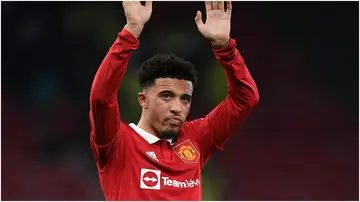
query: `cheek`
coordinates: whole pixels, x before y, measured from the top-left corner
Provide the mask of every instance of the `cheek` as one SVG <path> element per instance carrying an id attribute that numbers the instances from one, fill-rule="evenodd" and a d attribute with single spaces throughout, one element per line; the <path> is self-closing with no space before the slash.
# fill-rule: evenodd
<path id="1" fill-rule="evenodd" d="M 161 119 L 161 117 L 164 117 L 167 112 L 168 108 L 168 105 L 158 100 L 154 99 L 154 101 L 153 99 L 150 105 L 150 110 L 152 115 L 156 117 L 156 119 Z"/>
<path id="2" fill-rule="evenodd" d="M 184 106 L 182 110 L 182 115 L 183 113 L 184 117 L 188 117 L 187 116 L 189 113 L 190 109 L 190 105 L 185 105 L 187 106 Z"/>

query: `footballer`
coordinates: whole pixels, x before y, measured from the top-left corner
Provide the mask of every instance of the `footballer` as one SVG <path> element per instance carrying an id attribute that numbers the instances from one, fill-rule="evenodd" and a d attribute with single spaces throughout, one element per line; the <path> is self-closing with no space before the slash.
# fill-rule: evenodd
<path id="1" fill-rule="evenodd" d="M 248 70 L 242 57 L 236 47 L 236 41 L 230 37 L 230 25 L 232 6 L 230 1 L 206 1 L 206 22 L 202 22 L 202 14 L 199 10 L 194 19 L 200 33 L 210 42 L 215 56 L 225 73 L 227 79 L 228 93 L 227 97 L 207 115 L 199 119 L 187 121 L 187 117 L 190 109 L 194 86 L 197 81 L 197 72 L 193 64 L 172 54 L 158 54 L 150 58 L 141 65 L 138 76 L 138 81 L 142 91 L 138 93 L 138 101 L 142 109 L 141 117 L 138 122 L 129 124 L 122 122 L 117 98 L 120 85 L 126 71 L 131 55 L 139 46 L 139 37 L 152 12 L 152 2 L 145 2 L 145 6 L 135 1 L 124 1 L 123 6 L 127 21 L 126 25 L 122 29 L 102 62 L 93 81 L 90 96 L 90 125 L 91 129 L 90 142 L 92 153 L 96 162 L 102 189 L 106 199 L 111 201 L 124 200 L 202 200 L 201 187 L 201 172 L 205 164 L 215 151 L 223 150 L 223 145 L 228 139 L 243 122 L 259 101 L 259 96 L 257 87 Z"/>

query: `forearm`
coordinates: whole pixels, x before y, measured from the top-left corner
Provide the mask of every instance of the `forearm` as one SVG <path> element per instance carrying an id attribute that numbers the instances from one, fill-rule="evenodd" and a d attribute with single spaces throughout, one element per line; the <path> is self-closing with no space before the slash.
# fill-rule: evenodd
<path id="1" fill-rule="evenodd" d="M 100 146 L 106 145 L 113 140 L 120 129 L 120 113 L 117 101 L 117 93 L 126 70 L 132 51 L 138 47 L 138 42 L 130 33 L 123 29 L 119 34 L 115 42 L 114 42 L 105 58 L 101 64 L 94 78 L 90 95 L 90 119 L 91 133 L 95 140 L 96 144 Z"/>
<path id="2" fill-rule="evenodd" d="M 214 51 L 219 62 L 224 68 L 227 80 L 228 90 L 228 99 L 230 99 L 236 111 L 242 111 L 247 110 L 254 107 L 259 101 L 259 97 L 258 90 L 256 84 L 247 68 L 243 59 L 239 52 L 236 48 L 236 44 L 235 40 L 231 39 L 229 45 L 225 48 L 214 50 Z"/>
<path id="3" fill-rule="evenodd" d="M 229 38 L 225 38 L 223 39 L 219 39 L 212 41 L 210 41 L 211 44 L 214 50 L 218 50 L 223 49 L 228 47 L 230 43 L 230 39 Z"/>
<path id="4" fill-rule="evenodd" d="M 131 33 L 136 39 L 138 39 L 144 27 L 144 24 L 137 24 L 127 23 L 124 27 L 124 29 Z"/>
<path id="5" fill-rule="evenodd" d="M 96 74 L 93 82 L 90 96 L 92 100 L 99 100 L 107 101 L 111 100 L 116 99 L 116 95 L 119 88 L 124 75 L 126 71 L 127 67 L 132 51 L 138 49 L 139 43 L 135 37 L 128 31 L 123 29 L 118 35 L 117 39 L 111 47 L 100 66 Z"/>
<path id="6" fill-rule="evenodd" d="M 194 122 L 197 126 L 192 129 L 201 134 L 199 140 L 207 152 L 211 152 L 218 149 L 221 149 L 226 141 L 231 135 L 243 122 L 247 118 L 254 106 L 258 103 L 259 97 L 257 87 L 254 81 L 245 65 L 244 61 L 240 54 L 236 49 L 235 40 L 231 39 L 229 45 L 224 48 L 214 50 L 217 59 L 224 69 L 227 78 L 228 90 L 228 96 L 211 111 L 204 119 L 200 119 Z"/>

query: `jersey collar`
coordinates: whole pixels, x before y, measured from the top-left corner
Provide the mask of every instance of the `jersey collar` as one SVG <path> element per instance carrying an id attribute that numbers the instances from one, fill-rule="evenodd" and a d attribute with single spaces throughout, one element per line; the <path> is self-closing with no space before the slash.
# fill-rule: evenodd
<path id="1" fill-rule="evenodd" d="M 133 128 L 137 133 L 138 134 L 148 142 L 149 144 L 153 144 L 161 140 L 161 139 L 154 135 L 144 130 L 133 123 L 130 123 L 129 126 Z M 172 144 L 174 143 L 172 139 L 170 139 L 166 140 Z"/>

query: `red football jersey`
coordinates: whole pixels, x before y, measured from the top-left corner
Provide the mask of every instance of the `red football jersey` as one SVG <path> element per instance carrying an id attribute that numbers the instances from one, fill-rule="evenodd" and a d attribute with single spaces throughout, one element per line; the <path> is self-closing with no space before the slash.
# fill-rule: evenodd
<path id="1" fill-rule="evenodd" d="M 91 132 L 90 143 L 99 173 L 100 181 L 106 200 L 201 200 L 201 171 L 209 157 L 216 151 L 222 149 L 225 142 L 244 120 L 258 101 L 258 93 L 256 85 L 247 69 L 241 56 L 236 47 L 235 40 L 231 38 L 229 47 L 214 51 L 216 57 L 224 69 L 227 77 L 229 95 L 213 110 L 203 118 L 191 121 L 185 122 L 180 131 L 179 136 L 176 142 L 169 140 L 161 140 L 156 136 L 145 131 L 134 124 L 126 124 L 121 122 L 117 94 L 122 79 L 124 75 L 132 52 L 138 48 L 140 42 L 127 31 L 123 29 L 107 54 L 94 78 L 90 96 L 90 120 Z"/>

